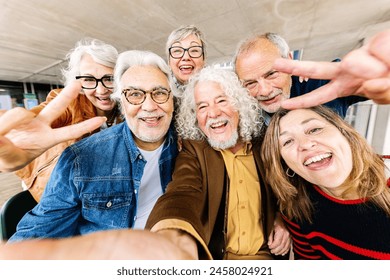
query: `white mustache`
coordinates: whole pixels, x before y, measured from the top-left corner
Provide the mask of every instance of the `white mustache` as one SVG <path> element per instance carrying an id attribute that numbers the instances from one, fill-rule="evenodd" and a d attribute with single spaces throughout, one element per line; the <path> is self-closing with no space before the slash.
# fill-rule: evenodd
<path id="1" fill-rule="evenodd" d="M 220 117 L 216 119 L 211 119 L 207 120 L 206 125 L 206 127 L 210 127 L 215 124 L 220 123 L 228 122 L 227 123 L 230 121 L 228 119 L 221 117 Z"/>
<path id="2" fill-rule="evenodd" d="M 137 114 L 137 118 L 157 118 L 162 117 L 166 114 L 163 114 L 159 113 L 161 114 L 149 113 L 142 113 L 138 115 Z"/>
<path id="3" fill-rule="evenodd" d="M 279 89 L 278 89 L 274 91 L 270 94 L 271 95 L 265 96 L 259 95 L 255 97 L 258 101 L 264 101 L 269 100 L 279 95 L 283 94 L 283 91 Z"/>

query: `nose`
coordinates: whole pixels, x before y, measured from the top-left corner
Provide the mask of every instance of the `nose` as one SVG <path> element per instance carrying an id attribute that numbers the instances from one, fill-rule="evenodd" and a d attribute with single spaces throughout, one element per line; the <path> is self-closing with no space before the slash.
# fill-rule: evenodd
<path id="1" fill-rule="evenodd" d="M 273 91 L 273 87 L 271 82 L 265 79 L 260 79 L 259 78 L 258 83 L 257 95 L 266 96 L 270 95 Z"/>
<path id="2" fill-rule="evenodd" d="M 312 139 L 309 137 L 304 136 L 298 139 L 299 146 L 299 149 L 303 151 L 306 150 L 308 150 L 316 146 L 316 141 Z"/>
<path id="3" fill-rule="evenodd" d="M 98 84 L 95 90 L 97 93 L 102 94 L 107 93 L 105 92 L 110 91 L 110 89 L 109 89 L 104 86 L 103 85 L 101 82 L 98 82 Z"/>
<path id="4" fill-rule="evenodd" d="M 146 111 L 152 111 L 156 110 L 158 105 L 157 104 L 157 103 L 152 100 L 150 93 L 148 94 L 146 94 L 146 96 L 145 100 L 142 104 L 142 109 Z"/>
<path id="5" fill-rule="evenodd" d="M 217 118 L 221 113 L 221 111 L 218 106 L 210 106 L 207 113 L 208 117 L 213 118 Z"/>
<path id="6" fill-rule="evenodd" d="M 189 60 L 190 59 L 189 52 L 188 50 L 185 50 L 182 58 L 180 59 L 185 60 Z"/>

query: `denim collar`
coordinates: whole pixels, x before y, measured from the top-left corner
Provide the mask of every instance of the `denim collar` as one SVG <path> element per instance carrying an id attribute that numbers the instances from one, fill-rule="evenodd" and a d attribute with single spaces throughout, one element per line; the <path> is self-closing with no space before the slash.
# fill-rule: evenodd
<path id="1" fill-rule="evenodd" d="M 122 131 L 124 136 L 124 140 L 127 148 L 129 152 L 131 163 L 135 162 L 140 156 L 142 156 L 140 151 L 135 143 L 134 139 L 129 127 L 128 126 L 126 121 L 120 124 L 124 126 Z M 162 153 L 176 141 L 176 136 L 174 127 L 172 123 L 171 123 L 170 127 L 167 133 L 166 140 L 164 143 L 164 147 L 163 148 Z"/>

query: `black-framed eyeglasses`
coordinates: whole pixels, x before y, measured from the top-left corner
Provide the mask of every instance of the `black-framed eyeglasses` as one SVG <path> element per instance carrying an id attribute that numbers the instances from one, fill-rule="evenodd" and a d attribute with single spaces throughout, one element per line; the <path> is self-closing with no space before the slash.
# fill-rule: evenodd
<path id="1" fill-rule="evenodd" d="M 162 104 L 167 102 L 170 96 L 170 92 L 172 91 L 164 88 L 156 88 L 149 91 L 145 91 L 137 88 L 130 87 L 122 90 L 122 94 L 124 94 L 126 99 L 130 104 L 135 105 L 139 105 L 143 103 L 146 99 L 146 94 L 148 94 L 149 93 L 152 99 L 155 103 Z"/>
<path id="2" fill-rule="evenodd" d="M 81 81 L 81 85 L 83 89 L 93 89 L 97 88 L 98 84 L 98 82 L 101 82 L 103 86 L 109 89 L 113 89 L 114 87 L 114 77 L 111 75 L 107 75 L 109 76 L 104 76 L 100 79 L 98 79 L 92 76 L 76 76 L 75 78 Z"/>
<path id="3" fill-rule="evenodd" d="M 191 58 L 198 58 L 202 56 L 203 54 L 203 47 L 201 46 L 192 46 L 188 48 L 183 48 L 179 46 L 173 46 L 169 48 L 169 53 L 172 58 L 179 59 L 183 57 L 186 51 L 188 52 L 188 53 Z"/>

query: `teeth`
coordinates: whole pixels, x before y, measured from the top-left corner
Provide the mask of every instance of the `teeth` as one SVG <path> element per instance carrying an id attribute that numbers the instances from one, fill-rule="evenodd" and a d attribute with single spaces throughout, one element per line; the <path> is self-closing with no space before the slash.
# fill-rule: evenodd
<path id="1" fill-rule="evenodd" d="M 309 159 L 304 162 L 304 165 L 307 166 L 313 163 L 318 162 L 326 158 L 328 158 L 332 156 L 332 154 L 330 153 L 326 153 L 324 154 L 315 156 Z"/>
<path id="2" fill-rule="evenodd" d="M 191 69 L 194 67 L 190 66 L 182 66 L 178 68 L 182 70 L 183 69 Z"/>
<path id="3" fill-rule="evenodd" d="M 146 122 L 153 122 L 157 121 L 162 117 L 158 116 L 153 116 L 155 117 L 140 117 L 138 118 Z"/>
<path id="4" fill-rule="evenodd" d="M 226 123 L 226 121 L 221 121 L 219 122 L 218 122 L 211 124 L 210 125 L 211 128 L 217 128 L 225 125 Z"/>

